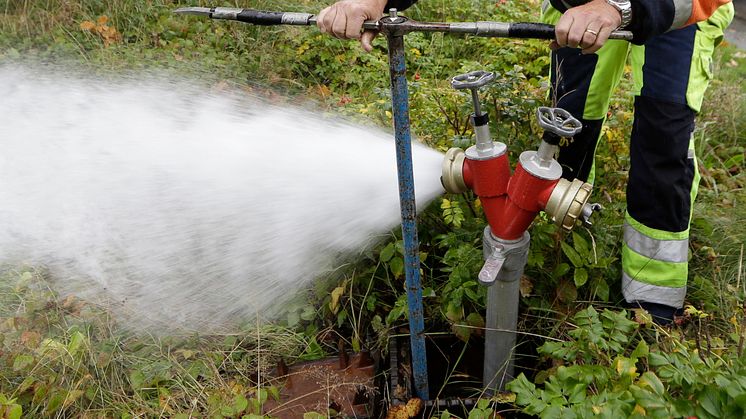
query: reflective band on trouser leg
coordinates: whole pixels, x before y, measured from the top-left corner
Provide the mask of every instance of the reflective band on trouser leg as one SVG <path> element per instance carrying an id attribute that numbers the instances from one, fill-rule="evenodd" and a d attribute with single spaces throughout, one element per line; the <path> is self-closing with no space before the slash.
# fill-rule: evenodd
<path id="1" fill-rule="evenodd" d="M 699 111 L 705 91 L 712 77 L 711 66 L 714 48 L 722 40 L 723 32 L 733 18 L 733 5 L 729 4 L 720 7 L 712 17 L 706 21 L 653 38 L 644 46 L 633 46 L 631 54 L 636 96 L 636 116 L 631 143 L 631 166 L 627 197 L 628 211 L 625 222 L 625 242 L 622 254 L 623 276 L 622 289 L 627 302 L 644 301 L 679 307 L 683 304 L 686 291 L 689 224 L 692 214 L 692 205 L 696 196 L 699 176 L 692 136 L 694 113 Z"/>
<path id="2" fill-rule="evenodd" d="M 635 221 L 627 214 L 624 227 L 624 243 L 622 251 L 623 267 L 622 290 L 627 302 L 646 301 L 676 307 L 682 307 L 686 293 L 688 246 L 688 231 L 673 233 L 650 229 Z"/>
<path id="3" fill-rule="evenodd" d="M 694 112 L 685 105 L 662 101 L 644 96 L 638 96 L 635 101 L 636 109 L 630 149 L 631 164 L 627 189 L 627 202 L 628 212 L 625 219 L 622 265 L 623 269 L 622 288 L 625 299 L 629 302 L 641 301 L 662 304 L 677 308 L 682 306 L 686 292 L 689 225 L 691 214 L 692 190 L 696 185 L 696 170 L 695 161 L 690 151 L 691 132 L 693 128 Z"/>

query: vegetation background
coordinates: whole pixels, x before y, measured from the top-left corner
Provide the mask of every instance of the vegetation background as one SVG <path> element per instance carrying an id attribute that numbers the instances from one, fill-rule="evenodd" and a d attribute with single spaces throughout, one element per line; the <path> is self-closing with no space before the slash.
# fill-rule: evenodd
<path id="1" fill-rule="evenodd" d="M 745 303 L 744 248 L 746 241 L 746 174 L 744 163 L 746 128 L 746 53 L 725 43 L 716 51 L 715 74 L 695 134 L 702 181 L 692 226 L 690 284 L 686 314 L 673 329 L 654 326 L 644 312 L 619 311 L 620 244 L 628 161 L 628 136 L 632 118 L 629 73 L 613 101 L 599 152 L 595 199 L 606 207 L 592 229 L 581 229 L 566 239 L 542 217 L 535 222 L 529 264 L 522 285 L 520 326 L 527 336 L 520 341 L 518 364 L 523 372 L 509 387 L 511 392 L 494 399 L 485 398 L 467 415 L 480 418 L 517 411 L 544 417 L 602 416 L 607 417 L 746 417 Z M 406 334 L 406 296 L 403 283 L 402 244 L 396 230 L 389 241 L 364 255 L 343 277 L 320 282 L 316 290 L 291 306 L 278 324 L 245 329 L 228 336 L 161 337 L 128 335 L 120 331 L 104 309 L 74 298 L 57 299 L 40 270 L 17 267 L 5 270 L 0 285 L 0 417 L 262 417 L 262 404 L 278 390 L 260 383 L 280 356 L 288 362 L 320 358 L 335 351 L 340 340 L 352 349 L 386 350 L 388 340 Z M 16 62 L 60 66 L 106 77 L 154 70 L 197 80 L 217 90 L 244 90 L 282 103 L 301 100 L 321 110 L 338 113 L 361 122 L 391 126 L 385 41 L 378 39 L 374 53 L 366 54 L 353 42 L 338 41 L 307 28 L 253 27 L 171 14 L 177 6 L 226 6 L 316 13 L 328 3 L 316 0 L 196 1 L 145 0 L 0 0 L 0 64 Z M 480 67 L 498 73 L 497 81 L 486 93 L 495 135 L 513 151 L 536 148 L 539 130 L 532 119 L 536 106 L 547 103 L 548 48 L 545 41 L 486 39 L 415 33 L 406 37 L 413 130 L 422 141 L 440 150 L 469 143 L 469 99 L 449 88 L 448 78 Z M 430 335 L 452 334 L 464 342 L 479 338 L 483 317 L 485 292 L 474 280 L 482 262 L 480 243 L 484 222 L 478 200 L 470 194 L 441 197 L 420 219 L 427 327 Z M 532 21 L 538 18 L 539 1 L 428 0 L 406 13 L 417 20 L 473 20 Z M 477 381 L 467 382 L 476 397 L 480 397 Z M 445 418 L 458 414 L 444 410 L 432 413 Z M 322 418 L 335 412 L 316 412 Z"/>

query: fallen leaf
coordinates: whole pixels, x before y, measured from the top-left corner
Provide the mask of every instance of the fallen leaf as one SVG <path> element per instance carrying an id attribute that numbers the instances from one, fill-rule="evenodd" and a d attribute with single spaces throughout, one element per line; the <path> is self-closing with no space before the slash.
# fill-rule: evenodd
<path id="1" fill-rule="evenodd" d="M 37 348 L 41 340 L 41 335 L 34 331 L 23 331 L 20 337 L 20 342 L 25 346 L 29 348 Z"/>
<path id="2" fill-rule="evenodd" d="M 331 312 L 336 314 L 338 310 L 339 306 L 338 307 L 340 297 L 344 294 L 345 290 L 345 286 L 341 286 L 335 288 L 331 293 L 331 299 L 329 305 Z"/>
<path id="3" fill-rule="evenodd" d="M 646 310 L 639 308 L 633 309 L 634 315 L 634 321 L 641 325 L 651 325 L 653 322 L 652 317 Z"/>
<path id="4" fill-rule="evenodd" d="M 530 278 L 529 277 L 525 275 L 521 277 L 520 282 L 519 291 L 520 289 L 520 295 L 525 298 L 530 296 L 533 289 L 533 284 Z"/>

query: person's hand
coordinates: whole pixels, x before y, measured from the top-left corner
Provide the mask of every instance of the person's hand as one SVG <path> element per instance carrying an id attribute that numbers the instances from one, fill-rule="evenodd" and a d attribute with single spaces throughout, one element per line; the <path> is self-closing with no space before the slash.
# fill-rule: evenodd
<path id="1" fill-rule="evenodd" d="M 387 0 L 342 0 L 320 11 L 317 18 L 317 25 L 322 33 L 328 33 L 335 37 L 342 39 L 359 39 L 364 50 L 368 52 L 372 50 L 372 41 L 379 32 L 366 30 L 368 31 L 361 32 L 363 22 L 367 20 L 379 20 L 382 16 Z"/>
<path id="2" fill-rule="evenodd" d="M 593 53 L 600 49 L 607 40 L 611 32 L 618 28 L 622 21 L 621 12 L 604 0 L 594 0 L 588 3 L 568 9 L 562 16 L 555 27 L 555 41 L 551 43 L 552 48 L 564 47 L 581 48 L 584 54 Z"/>

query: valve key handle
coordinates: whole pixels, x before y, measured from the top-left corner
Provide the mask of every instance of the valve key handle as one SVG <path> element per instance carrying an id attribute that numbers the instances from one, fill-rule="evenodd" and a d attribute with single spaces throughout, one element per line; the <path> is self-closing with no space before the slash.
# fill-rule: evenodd
<path id="1" fill-rule="evenodd" d="M 537 116 L 538 124 L 545 130 L 553 133 L 561 137 L 568 138 L 572 137 L 577 134 L 582 130 L 582 123 L 567 111 L 561 108 L 539 107 L 537 110 Z"/>
<path id="2" fill-rule="evenodd" d="M 492 82 L 495 78 L 495 73 L 482 70 L 478 70 L 455 76 L 451 79 L 451 84 L 453 88 L 458 90 L 469 89 L 471 90 L 472 98 L 475 111 L 473 115 L 478 118 L 483 115 L 479 101 L 478 93 L 478 89 Z M 479 121 L 481 125 L 486 125 L 487 119 Z"/>
<path id="3" fill-rule="evenodd" d="M 452 79 L 451 84 L 453 88 L 458 90 L 467 89 L 477 89 L 491 83 L 495 77 L 495 73 L 482 70 L 478 70 L 455 76 Z"/>

